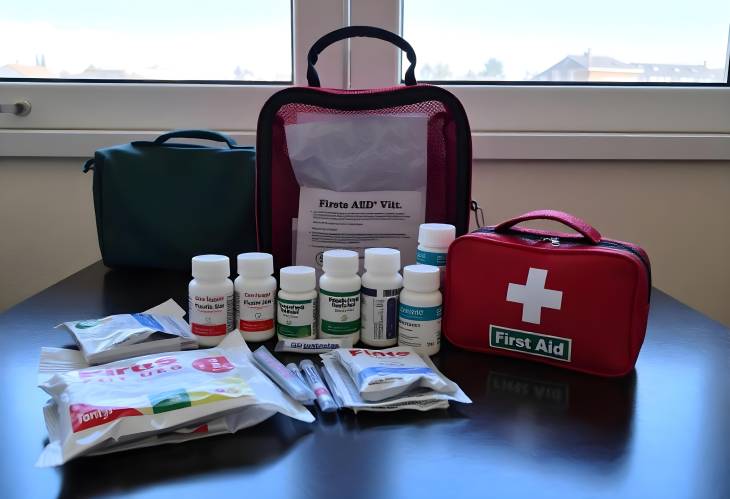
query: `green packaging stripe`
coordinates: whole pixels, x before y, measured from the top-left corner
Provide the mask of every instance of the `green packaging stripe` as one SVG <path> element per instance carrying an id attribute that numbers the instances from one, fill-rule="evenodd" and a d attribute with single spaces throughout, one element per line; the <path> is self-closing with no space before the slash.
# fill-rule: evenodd
<path id="1" fill-rule="evenodd" d="M 360 293 L 360 289 L 354 291 L 346 292 L 336 292 L 320 289 L 320 294 L 327 296 L 339 297 L 343 297 L 358 296 Z"/>
<path id="2" fill-rule="evenodd" d="M 400 303 L 399 310 L 399 317 L 406 320 L 425 321 L 440 319 L 442 315 L 442 306 L 428 307 L 418 307 L 407 305 Z"/>
<path id="3" fill-rule="evenodd" d="M 445 266 L 447 262 L 447 253 L 442 253 L 428 252 L 421 250 L 417 250 L 416 259 L 417 263 L 431 265 L 441 267 Z"/>
<path id="4" fill-rule="evenodd" d="M 314 299 L 300 300 L 289 300 L 281 298 L 278 298 L 277 301 L 281 303 L 292 304 L 305 304 L 312 303 Z"/>
<path id="5" fill-rule="evenodd" d="M 328 334 L 342 334 L 342 335 L 355 333 L 359 331 L 361 327 L 361 323 L 360 319 L 352 321 L 346 322 L 335 322 L 329 321 L 322 319 L 321 331 Z"/>
<path id="6" fill-rule="evenodd" d="M 297 338 L 303 337 L 307 337 L 312 335 L 312 330 L 311 325 L 303 325 L 299 326 L 293 325 L 288 325 L 277 323 L 277 334 L 288 337 Z"/>
<path id="7" fill-rule="evenodd" d="M 185 389 L 170 391 L 149 396 L 152 406 L 153 413 L 155 414 L 191 407 L 191 403 L 189 395 Z"/>

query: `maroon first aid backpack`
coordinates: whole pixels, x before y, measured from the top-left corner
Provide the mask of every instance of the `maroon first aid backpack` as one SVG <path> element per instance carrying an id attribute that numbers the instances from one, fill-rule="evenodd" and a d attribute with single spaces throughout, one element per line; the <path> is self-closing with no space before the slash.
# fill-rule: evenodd
<path id="1" fill-rule="evenodd" d="M 308 86 L 287 88 L 274 94 L 264 105 L 259 116 L 257 130 L 257 217 L 260 250 L 272 253 L 277 269 L 292 264 L 292 219 L 297 217 L 300 188 L 294 173 L 287 148 L 285 125 L 297 124 L 297 117 L 303 113 L 324 113 L 334 115 L 407 115 L 416 113 L 427 115 L 426 201 L 425 221 L 454 224 L 458 235 L 467 233 L 469 222 L 471 175 L 471 133 L 464 107 L 453 94 L 437 86 L 417 84 L 415 77 L 416 54 L 410 44 L 400 37 L 383 29 L 365 26 L 352 26 L 336 30 L 320 38 L 311 48 L 308 55 Z M 347 90 L 321 88 L 315 65 L 319 55 L 328 45 L 352 37 L 367 37 L 380 39 L 392 43 L 404 51 L 410 64 L 405 74 L 404 85 L 381 89 Z"/>

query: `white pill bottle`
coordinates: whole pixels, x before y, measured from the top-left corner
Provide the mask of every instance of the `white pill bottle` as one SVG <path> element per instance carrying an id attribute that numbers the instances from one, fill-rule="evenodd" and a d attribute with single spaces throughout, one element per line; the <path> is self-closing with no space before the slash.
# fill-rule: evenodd
<path id="1" fill-rule="evenodd" d="M 205 347 L 218 345 L 228 332 L 234 330 L 234 289 L 233 282 L 228 278 L 230 274 L 230 262 L 228 256 L 216 255 L 199 255 L 192 258 L 192 279 L 189 284 L 189 319 L 191 326 L 191 331 L 200 345 Z"/>
<path id="2" fill-rule="evenodd" d="M 313 339 L 317 337 L 317 298 L 315 269 L 307 266 L 291 266 L 280 269 L 280 289 L 278 293 L 277 308 L 276 328 L 279 339 L 295 338 L 300 339 Z"/>
<path id="3" fill-rule="evenodd" d="M 358 252 L 336 249 L 323 252 L 323 269 L 324 273 L 319 279 L 319 338 L 336 338 L 348 340 L 354 345 L 359 340 L 361 323 L 360 322 L 360 296 L 361 280 L 357 273 L 359 266 Z"/>
<path id="4" fill-rule="evenodd" d="M 386 347 L 395 346 L 398 341 L 398 329 L 399 297 L 402 287 L 403 279 L 399 272 L 401 264 L 399 251 L 391 248 L 369 248 L 364 251 L 364 264 L 365 272 L 362 277 L 361 298 L 361 331 L 360 340 L 366 345 L 374 347 Z"/>
<path id="5" fill-rule="evenodd" d="M 255 342 L 265 341 L 273 337 L 275 332 L 275 306 L 277 282 L 273 276 L 274 268 L 272 255 L 265 253 L 252 252 L 238 255 L 237 262 L 239 276 L 234 280 L 236 311 L 236 325 L 246 341 Z"/>
<path id="6" fill-rule="evenodd" d="M 398 345 L 412 347 L 418 354 L 433 355 L 439 352 L 441 337 L 442 298 L 439 288 L 440 280 L 438 267 L 429 265 L 417 264 L 404 267 L 404 288 L 400 295 Z"/>
<path id="7" fill-rule="evenodd" d="M 416 259 L 417 263 L 435 266 L 441 270 L 440 278 L 442 283 L 444 278 L 444 270 L 447 264 L 447 254 L 449 245 L 455 240 L 455 226 L 449 224 L 433 223 L 420 224 L 419 231 L 417 252 Z"/>

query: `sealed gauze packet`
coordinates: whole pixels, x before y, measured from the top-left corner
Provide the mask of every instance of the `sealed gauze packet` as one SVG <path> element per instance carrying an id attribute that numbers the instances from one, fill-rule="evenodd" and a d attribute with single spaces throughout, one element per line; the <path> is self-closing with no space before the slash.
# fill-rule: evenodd
<path id="1" fill-rule="evenodd" d="M 77 456 L 140 439 L 220 418 L 253 406 L 277 412 L 310 423 L 315 419 L 308 410 L 285 394 L 251 362 L 251 353 L 240 335 L 235 332 L 230 334 L 215 348 L 148 355 L 97 366 L 65 372 L 46 359 L 41 359 L 41 376 L 46 375 L 39 386 L 52 397 L 51 408 L 55 405 L 55 415 L 46 413 L 50 441 L 37 461 L 36 466 L 57 466 Z M 261 421 L 258 412 L 250 424 Z"/>
<path id="2" fill-rule="evenodd" d="M 358 348 L 341 348 L 320 356 L 324 358 L 334 356 L 346 370 L 357 388 L 362 399 L 369 402 L 375 402 L 390 398 L 416 388 L 427 388 L 436 392 L 453 393 L 458 390 L 458 386 L 439 373 L 419 355 L 409 347 L 395 347 L 387 349 L 377 350 Z"/>
<path id="3" fill-rule="evenodd" d="M 414 388 L 393 397 L 375 402 L 363 400 L 351 377 L 336 357 L 330 353 L 322 356 L 324 365 L 322 371 L 335 399 L 340 407 L 347 407 L 355 412 L 364 411 L 387 412 L 403 410 L 412 410 L 425 411 L 448 408 L 450 401 L 469 404 L 473 401 L 455 384 L 456 390 L 450 393 L 437 392 L 427 388 Z M 426 356 L 425 361 L 436 374 L 448 382 L 447 378 L 437 370 Z"/>
<path id="4" fill-rule="evenodd" d="M 58 325 L 69 331 L 89 364 L 103 364 L 126 358 L 162 352 L 196 349 L 198 345 L 191 332 L 190 327 L 183 318 L 185 311 L 171 299 L 143 313 L 113 315 L 98 319 L 70 321 Z"/>

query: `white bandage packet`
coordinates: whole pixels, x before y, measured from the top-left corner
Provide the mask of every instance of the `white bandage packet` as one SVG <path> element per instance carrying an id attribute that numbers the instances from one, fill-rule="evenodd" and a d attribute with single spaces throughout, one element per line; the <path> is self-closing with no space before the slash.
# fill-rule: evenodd
<path id="1" fill-rule="evenodd" d="M 184 310 L 172 300 L 168 301 L 144 313 L 113 315 L 98 319 L 65 322 L 57 327 L 64 327 L 70 332 L 89 365 L 107 363 L 126 358 L 154 353 L 195 349 L 198 345 L 191 333 L 190 327 L 184 319 Z"/>
<path id="2" fill-rule="evenodd" d="M 471 403 L 471 401 L 457 385 L 453 393 L 443 393 L 434 391 L 428 388 L 415 388 L 397 396 L 376 402 L 368 402 L 361 397 L 358 389 L 348 373 L 336 357 L 331 354 L 324 354 L 323 359 L 323 375 L 335 399 L 339 406 L 349 408 L 355 412 L 364 411 L 387 412 L 402 410 L 410 410 L 425 411 L 448 408 L 450 402 Z M 444 375 L 436 371 L 440 376 Z"/>
<path id="3" fill-rule="evenodd" d="M 61 349 L 42 349 L 38 385 L 52 398 L 44 411 L 50 441 L 38 459 L 37 466 L 55 466 L 81 455 L 186 440 L 180 433 L 199 431 L 201 423 L 211 423 L 213 428 L 207 427 L 209 435 L 253 425 L 276 412 L 307 422 L 314 421 L 313 416 L 303 406 L 286 395 L 252 363 L 250 351 L 239 333 L 230 333 L 218 346 L 211 349 L 160 353 L 123 360 L 102 365 L 65 371 L 66 367 L 78 364 L 78 352 Z M 240 416 L 234 420 L 218 420 L 234 414 Z"/>
<path id="4" fill-rule="evenodd" d="M 409 347 L 395 347 L 381 350 L 358 348 L 342 348 L 323 355 L 334 355 L 349 374 L 363 400 L 374 402 L 393 397 L 419 387 L 430 389 L 437 392 L 452 393 L 458 389 L 457 385 L 438 373 L 432 363 L 427 364 L 426 360 Z"/>

